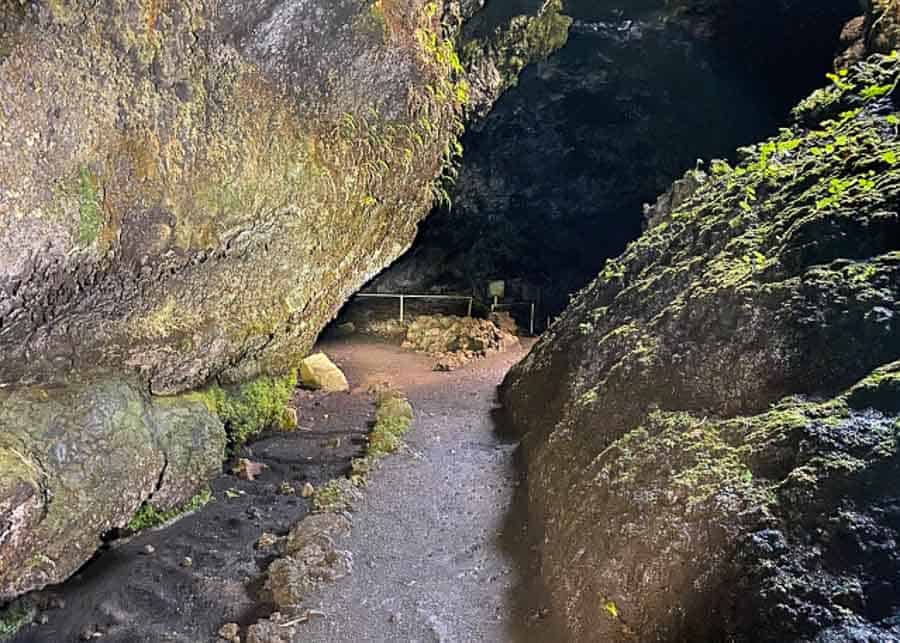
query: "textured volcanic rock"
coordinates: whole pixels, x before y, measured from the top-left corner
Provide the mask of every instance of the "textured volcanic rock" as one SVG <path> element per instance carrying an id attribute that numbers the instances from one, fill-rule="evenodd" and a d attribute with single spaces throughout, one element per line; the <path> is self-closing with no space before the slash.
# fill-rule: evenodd
<path id="1" fill-rule="evenodd" d="M 54 390 L 33 386 L 4 394 L 0 412 L 0 548 L 0 597 L 8 597 L 64 579 L 95 552 L 102 534 L 126 523 L 146 499 L 159 511 L 170 511 L 185 502 L 211 477 L 220 470 L 226 439 L 223 426 L 200 401 L 178 398 L 151 398 L 135 379 L 124 381 L 120 375 L 101 374 Z"/>
<path id="2" fill-rule="evenodd" d="M 532 300 L 540 287 L 546 312 L 556 314 L 568 304 L 569 295 L 593 279 L 607 258 L 616 256 L 641 232 L 641 205 L 657 196 L 699 158 L 729 157 L 736 148 L 775 133 L 793 105 L 818 86 L 834 55 L 843 23 L 859 11 L 858 0 L 775 0 L 771 2 L 687 2 L 688 10 L 658 1 L 626 2 L 586 0 L 565 2 L 565 10 L 577 18 L 565 48 L 523 72 L 519 84 L 500 99 L 490 115 L 462 140 L 466 150 L 456 188 L 451 189 L 452 209 L 441 208 L 427 219 L 411 251 L 375 280 L 373 287 L 387 291 L 482 291 L 489 279 L 506 279 L 511 296 Z M 512 280 L 524 281 L 521 291 Z"/>
<path id="3" fill-rule="evenodd" d="M 532 57 L 544 55 L 564 39 L 568 21 L 558 16 L 558 4 L 531 2 L 494 20 L 479 14 L 479 33 L 461 37 L 464 22 L 485 5 L 484 1 L 346 0 L 131 2 L 112 0 L 17 0 L 0 4 L 0 422 L 0 599 L 65 578 L 90 556 L 102 531 L 122 525 L 150 494 L 164 504 L 187 499 L 222 450 L 220 415 L 237 444 L 283 410 L 275 408 L 282 387 L 262 384 L 229 401 L 220 387 L 291 371 L 347 296 L 406 249 L 440 187 L 435 181 L 454 158 L 465 103 L 482 111 Z M 151 396 L 175 396 L 208 383 L 213 388 L 186 405 L 171 407 Z M 478 68 L 463 69 L 454 50 L 463 40 Z"/>
<path id="4" fill-rule="evenodd" d="M 530 511 L 542 544 L 542 571 L 554 603 L 575 641 L 900 641 L 900 556 L 895 545 L 900 536 L 900 330 L 900 62 L 895 56 L 874 56 L 797 106 L 793 124 L 777 137 L 741 151 L 737 167 L 716 161 L 669 212 L 656 211 L 651 227 L 586 288 L 504 383 L 502 399 L 525 438 Z"/>

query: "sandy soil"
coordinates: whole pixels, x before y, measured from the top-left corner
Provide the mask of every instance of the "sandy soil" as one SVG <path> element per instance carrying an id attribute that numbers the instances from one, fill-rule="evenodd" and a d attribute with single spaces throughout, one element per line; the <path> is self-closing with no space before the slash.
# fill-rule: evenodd
<path id="1" fill-rule="evenodd" d="M 13 641 L 20 643 L 57 643 L 86 640 L 132 643 L 167 641 L 194 643 L 213 641 L 220 625 L 233 620 L 245 626 L 269 613 L 257 596 L 272 557 L 253 548 L 262 532 L 284 533 L 310 510 L 304 498 L 278 493 L 284 480 L 299 489 L 308 481 L 317 484 L 344 473 L 361 449 L 374 412 L 370 386 L 387 383 L 406 392 L 416 412 L 405 452 L 389 457 L 374 475 L 363 500 L 355 506 L 352 535 L 338 546 L 354 553 L 354 573 L 309 597 L 305 605 L 326 613 L 299 627 L 296 641 L 446 641 L 537 642 L 551 639 L 552 619 L 542 607 L 539 589 L 529 584 L 537 575 L 521 512 L 524 500 L 515 463 L 515 444 L 503 439 L 495 423 L 495 389 L 509 367 L 524 355 L 524 347 L 483 360 L 451 373 L 433 373 L 431 359 L 376 341 L 354 338 L 327 342 L 319 346 L 343 368 L 354 390 L 349 394 L 314 394 L 298 390 L 294 400 L 303 431 L 267 436 L 252 445 L 245 455 L 270 467 L 253 483 L 225 473 L 212 483 L 216 501 L 172 525 L 111 544 L 70 581 L 40 594 L 46 623 L 25 628 Z"/>

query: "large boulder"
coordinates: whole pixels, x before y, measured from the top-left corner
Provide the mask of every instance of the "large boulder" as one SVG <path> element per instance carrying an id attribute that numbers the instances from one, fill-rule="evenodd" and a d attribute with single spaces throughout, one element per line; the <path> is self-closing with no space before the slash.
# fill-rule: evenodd
<path id="1" fill-rule="evenodd" d="M 143 502 L 148 501 L 157 511 L 170 511 L 187 502 L 220 468 L 225 446 L 224 425 L 199 401 L 185 398 L 151 398 L 136 379 L 123 380 L 120 375 L 100 374 L 53 389 L 33 386 L 2 393 L 0 412 L 0 601 L 28 590 L 64 580 L 95 552 L 104 533 L 124 526 Z"/>
<path id="2" fill-rule="evenodd" d="M 286 388 L 276 377 L 293 370 L 346 298 L 409 246 L 419 221 L 442 190 L 440 178 L 452 165 L 466 105 L 480 109 L 514 78 L 484 83 L 495 56 L 515 54 L 520 62 L 546 53 L 545 42 L 531 39 L 512 49 L 507 42 L 558 15 L 558 3 L 522 2 L 522 10 L 491 18 L 480 13 L 478 34 L 461 34 L 483 0 L 324 0 L 129 2 L 114 0 L 15 0 L 0 3 L 0 443 L 0 599 L 62 579 L 92 554 L 100 532 L 121 525 L 151 494 L 167 505 L 183 498 L 182 491 L 213 472 L 209 464 L 223 452 L 219 419 L 234 429 L 229 441 L 237 445 L 274 414 Z M 455 51 L 464 41 L 484 64 L 464 70 Z M 203 387 L 186 406 L 155 399 Z M 262 381 L 227 398 L 225 390 L 252 380 Z"/>
<path id="3" fill-rule="evenodd" d="M 895 615 L 900 611 L 900 502 L 895 483 L 900 473 L 900 278 L 900 59 L 890 54 L 856 65 L 796 107 L 793 124 L 777 137 L 741 151 L 738 167 L 715 161 L 679 199 L 658 202 L 648 230 L 584 290 L 504 383 L 501 396 L 514 424 L 525 434 L 530 520 L 541 545 L 541 569 L 553 603 L 574 641 L 900 641 Z"/>
<path id="4" fill-rule="evenodd" d="M 300 371 L 300 380 L 304 387 L 314 390 L 321 390 L 327 392 L 340 392 L 349 390 L 349 384 L 343 372 L 323 353 L 317 353 L 306 358 L 301 362 Z"/>

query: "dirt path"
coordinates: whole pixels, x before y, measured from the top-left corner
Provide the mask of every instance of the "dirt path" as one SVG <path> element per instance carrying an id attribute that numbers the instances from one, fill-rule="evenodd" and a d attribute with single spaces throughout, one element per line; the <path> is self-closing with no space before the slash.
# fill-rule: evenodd
<path id="1" fill-rule="evenodd" d="M 299 627 L 296 642 L 385 641 L 508 642 L 548 640 L 549 619 L 539 618 L 540 605 L 529 602 L 538 594 L 525 581 L 535 576 L 518 510 L 522 500 L 514 460 L 515 445 L 502 441 L 493 424 L 495 389 L 510 366 L 525 354 L 522 347 L 450 373 L 433 373 L 430 359 L 383 343 L 352 339 L 321 345 L 347 373 L 354 393 L 323 395 L 298 391 L 294 401 L 303 431 L 265 436 L 245 453 L 268 467 L 256 481 L 242 481 L 225 472 L 211 484 L 216 501 L 171 526 L 114 543 L 68 582 L 38 594 L 43 624 L 26 627 L 13 641 L 17 643 L 64 643 L 89 639 L 117 643 L 212 642 L 220 625 L 233 620 L 245 626 L 269 614 L 257 598 L 273 555 L 253 547 L 263 532 L 284 533 L 308 512 L 308 500 L 281 492 L 285 481 L 299 490 L 306 481 L 317 485 L 346 472 L 351 458 L 359 455 L 373 412 L 372 396 L 366 392 L 373 384 L 390 383 L 407 393 L 417 415 L 407 437 L 409 449 L 384 460 L 354 512 L 352 534 L 338 546 L 354 553 L 354 573 L 310 596 L 305 605 L 327 614 Z"/>
<path id="2" fill-rule="evenodd" d="M 525 355 L 522 347 L 448 374 L 431 372 L 429 359 L 385 345 L 332 344 L 325 347 L 353 377 L 363 373 L 382 373 L 408 395 L 417 415 L 407 439 L 408 451 L 388 459 L 370 484 L 364 500 L 356 506 L 352 535 L 338 545 L 354 553 L 354 574 L 323 588 L 307 602 L 328 615 L 303 626 L 296 641 L 347 642 L 373 641 L 462 642 L 547 641 L 550 623 L 539 616 L 543 614 L 527 581 L 532 576 L 523 526 L 517 507 L 518 474 L 514 462 L 515 444 L 502 440 L 494 423 L 496 389 L 509 367 Z"/>

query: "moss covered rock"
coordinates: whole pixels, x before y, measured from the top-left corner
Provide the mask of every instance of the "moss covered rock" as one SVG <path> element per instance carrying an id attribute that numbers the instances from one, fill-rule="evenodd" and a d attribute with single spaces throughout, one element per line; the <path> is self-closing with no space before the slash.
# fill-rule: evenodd
<path id="1" fill-rule="evenodd" d="M 444 194 L 440 180 L 458 154 L 470 74 L 458 57 L 464 22 L 485 3 L 417 0 L 313 0 L 302 2 L 54 0 L 0 2 L 0 392 L 0 599 L 63 579 L 92 554 L 103 531 L 123 525 L 150 496 L 166 512 L 188 500 L 221 457 L 225 425 L 235 446 L 266 425 L 286 421 L 283 403 L 294 387 L 293 370 L 347 297 L 406 249 L 434 199 Z M 545 14 L 541 3 L 487 22 L 487 35 L 473 47 L 490 57 L 492 40 L 521 32 L 519 13 Z M 524 48 L 545 52 L 545 42 L 530 36 Z"/>
<path id="2" fill-rule="evenodd" d="M 224 425 L 198 401 L 185 398 L 159 400 L 150 397 L 136 379 L 123 380 L 118 374 L 100 373 L 56 387 L 25 387 L 3 394 L 0 404 L 0 571 L 0 600 L 65 579 L 93 555 L 104 533 L 125 526 L 143 503 L 163 513 L 185 504 L 220 468 L 225 446 Z"/>
<path id="3" fill-rule="evenodd" d="M 855 65 L 797 107 L 792 125 L 774 138 L 742 151 L 738 167 L 715 161 L 674 199 L 663 199 L 653 208 L 648 230 L 583 291 L 503 385 L 502 398 L 525 438 L 530 517 L 542 543 L 542 571 L 554 603 L 576 641 L 806 641 L 893 640 L 899 635 L 891 618 L 900 606 L 900 560 L 893 545 L 900 536 L 895 481 L 900 470 L 897 375 L 900 352 L 900 120 L 900 59 L 889 54 Z"/>

